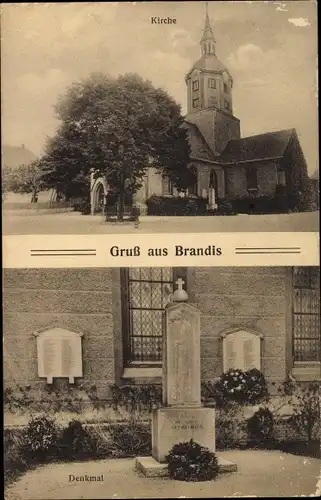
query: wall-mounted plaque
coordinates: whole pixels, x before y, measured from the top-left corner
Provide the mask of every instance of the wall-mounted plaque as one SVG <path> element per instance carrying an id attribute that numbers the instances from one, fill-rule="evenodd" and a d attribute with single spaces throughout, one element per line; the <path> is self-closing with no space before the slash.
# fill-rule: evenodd
<path id="1" fill-rule="evenodd" d="M 223 373 L 231 369 L 239 369 L 246 371 L 255 368 L 261 371 L 261 342 L 263 335 L 254 333 L 242 329 L 230 331 L 221 335 L 223 342 Z"/>
<path id="2" fill-rule="evenodd" d="M 52 384 L 54 378 L 68 378 L 70 383 L 74 383 L 75 377 L 83 377 L 82 356 L 82 348 L 81 341 L 83 334 L 67 330 L 59 327 L 49 329 L 35 333 L 37 340 L 38 376 L 41 378 L 46 378 L 48 384 Z"/>

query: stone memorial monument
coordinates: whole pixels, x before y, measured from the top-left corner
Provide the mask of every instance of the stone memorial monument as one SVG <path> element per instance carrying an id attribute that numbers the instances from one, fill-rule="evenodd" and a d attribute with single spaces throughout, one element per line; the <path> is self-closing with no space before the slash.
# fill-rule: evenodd
<path id="1" fill-rule="evenodd" d="M 223 342 L 223 373 L 231 369 L 239 369 L 246 371 L 255 368 L 261 371 L 261 344 L 263 337 L 260 333 L 252 332 L 242 329 L 233 329 L 235 330 L 220 334 Z"/>
<path id="2" fill-rule="evenodd" d="M 178 279 L 176 283 L 178 287 L 174 294 L 171 302 L 167 305 L 164 315 L 163 358 L 163 378 L 162 382 L 163 396 L 163 407 L 153 410 L 152 417 L 152 457 L 141 457 L 136 459 L 136 468 L 149 477 L 167 474 L 166 456 L 174 445 L 192 439 L 199 444 L 215 452 L 215 410 L 211 408 L 203 408 L 201 402 L 200 353 L 200 311 L 187 302 L 188 298 L 187 293 L 183 288 L 184 280 Z M 235 465 L 221 459 L 222 470 L 235 470 Z"/>
<path id="3" fill-rule="evenodd" d="M 33 333 L 36 337 L 37 341 L 38 376 L 41 378 L 46 378 L 48 384 L 53 384 L 53 378 L 68 378 L 69 383 L 73 384 L 75 377 L 83 377 L 82 356 L 82 347 L 81 343 L 82 335 L 83 334 L 56 327 Z"/>

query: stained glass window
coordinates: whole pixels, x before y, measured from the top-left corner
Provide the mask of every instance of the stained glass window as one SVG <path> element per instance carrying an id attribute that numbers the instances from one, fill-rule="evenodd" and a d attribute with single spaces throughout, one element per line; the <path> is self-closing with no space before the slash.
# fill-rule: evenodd
<path id="1" fill-rule="evenodd" d="M 170 301 L 174 288 L 174 275 L 173 268 L 128 268 L 122 270 L 123 314 L 123 327 L 125 336 L 124 349 L 125 364 L 127 365 L 140 363 L 144 364 L 153 363 L 161 363 L 162 357 L 163 317 L 163 312 L 166 306 Z"/>
<path id="2" fill-rule="evenodd" d="M 293 269 L 293 353 L 294 361 L 316 362 L 321 360 L 320 351 L 321 342 L 320 323 L 320 271 L 318 267 L 297 267 Z"/>

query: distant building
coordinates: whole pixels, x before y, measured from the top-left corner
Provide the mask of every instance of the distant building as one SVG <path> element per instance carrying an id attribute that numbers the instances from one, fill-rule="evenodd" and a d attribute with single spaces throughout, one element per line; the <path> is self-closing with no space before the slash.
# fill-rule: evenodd
<path id="1" fill-rule="evenodd" d="M 312 194 L 305 158 L 295 129 L 282 130 L 241 138 L 240 131 L 240 121 L 233 113 L 233 77 L 227 68 L 218 58 L 216 52 L 216 41 L 206 12 L 204 31 L 200 42 L 201 56 L 194 64 L 185 77 L 187 89 L 187 113 L 184 124 L 187 130 L 191 149 L 191 167 L 195 172 L 197 181 L 188 191 L 187 195 L 208 198 L 210 187 L 216 200 L 229 199 L 238 211 L 256 212 L 293 210 L 295 203 L 293 193 L 304 192 L 308 199 Z M 143 186 L 133 197 L 133 201 L 140 206 L 142 211 L 146 210 L 146 201 L 151 195 L 166 196 L 175 196 L 176 192 L 171 183 L 153 168 L 148 168 Z M 92 176 L 91 189 L 91 209 L 93 214 L 102 208 L 108 189 L 107 181 L 102 178 L 96 180 Z"/>
<path id="2" fill-rule="evenodd" d="M 3 145 L 2 150 L 2 165 L 11 168 L 17 168 L 23 165 L 28 165 L 37 159 L 36 155 L 28 149 L 24 145 L 18 146 Z"/>

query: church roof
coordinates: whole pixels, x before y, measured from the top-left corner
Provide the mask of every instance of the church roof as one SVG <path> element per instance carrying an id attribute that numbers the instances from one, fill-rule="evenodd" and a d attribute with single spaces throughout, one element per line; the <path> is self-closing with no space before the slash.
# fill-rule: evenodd
<path id="1" fill-rule="evenodd" d="M 187 79 L 193 70 L 196 69 L 200 71 L 206 71 L 220 73 L 226 72 L 233 82 L 232 76 L 229 71 L 225 65 L 218 59 L 216 55 L 212 54 L 203 54 L 194 64 L 190 71 L 187 74 L 185 78 Z"/>
<path id="2" fill-rule="evenodd" d="M 214 156 L 212 151 L 205 138 L 200 130 L 196 124 L 192 123 L 187 119 L 184 119 L 183 127 L 187 128 L 189 132 L 189 142 L 191 150 L 190 154 L 191 158 L 201 158 L 205 160 L 213 160 Z"/>
<path id="3" fill-rule="evenodd" d="M 24 146 L 17 146 L 3 145 L 2 150 L 2 164 L 12 168 L 17 168 L 22 165 L 27 165 L 35 161 L 37 157 L 28 149 Z"/>
<path id="4" fill-rule="evenodd" d="M 229 141 L 222 153 L 219 160 L 225 163 L 235 163 L 244 162 L 262 159 L 275 158 L 282 158 L 295 129 L 288 129 L 275 132 L 270 132 L 262 134 Z"/>
<path id="5" fill-rule="evenodd" d="M 204 54 L 194 64 L 193 68 L 200 69 L 198 70 L 213 71 L 221 72 L 225 71 L 229 74 L 227 67 L 218 59 L 216 55 L 212 54 Z"/>

